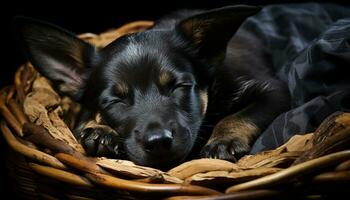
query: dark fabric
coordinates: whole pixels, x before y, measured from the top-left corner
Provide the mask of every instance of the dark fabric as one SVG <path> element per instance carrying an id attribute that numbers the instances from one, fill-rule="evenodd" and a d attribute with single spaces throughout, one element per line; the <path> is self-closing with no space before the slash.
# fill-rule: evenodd
<path id="1" fill-rule="evenodd" d="M 270 50 L 273 66 L 279 78 L 285 81 L 288 85 L 291 96 L 291 110 L 279 115 L 257 140 L 253 146 L 251 153 L 255 153 L 264 150 L 276 148 L 285 142 L 293 135 L 306 133 L 314 131 L 324 118 L 336 111 L 350 111 L 350 8 L 333 5 L 322 5 L 311 3 L 307 4 L 283 5 L 275 5 L 266 7 L 257 15 L 248 19 L 243 25 L 245 28 L 250 30 L 266 41 L 266 48 Z"/>

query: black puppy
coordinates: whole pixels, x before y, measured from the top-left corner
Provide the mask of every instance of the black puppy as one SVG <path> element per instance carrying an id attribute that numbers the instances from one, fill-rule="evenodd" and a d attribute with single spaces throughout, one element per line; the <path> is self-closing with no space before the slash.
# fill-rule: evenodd
<path id="1" fill-rule="evenodd" d="M 54 86 L 62 93 L 69 96 L 83 105 L 82 115 L 75 134 L 90 155 L 110 155 L 125 156 L 138 164 L 160 167 L 173 165 L 185 159 L 191 151 L 199 135 L 203 119 L 214 127 L 211 136 L 201 151 L 201 156 L 225 159 L 234 161 L 248 152 L 253 141 L 266 126 L 280 113 L 288 108 L 289 96 L 286 86 L 280 81 L 275 79 L 268 60 L 264 56 L 265 51 L 260 38 L 256 38 L 244 30 L 237 31 L 244 20 L 260 11 L 258 7 L 238 5 L 207 11 L 180 11 L 163 18 L 147 31 L 131 34 L 118 39 L 104 48 L 99 50 L 64 30 L 49 24 L 25 18 L 16 18 L 15 24 L 20 40 L 29 59 L 38 71 L 52 81 Z"/>

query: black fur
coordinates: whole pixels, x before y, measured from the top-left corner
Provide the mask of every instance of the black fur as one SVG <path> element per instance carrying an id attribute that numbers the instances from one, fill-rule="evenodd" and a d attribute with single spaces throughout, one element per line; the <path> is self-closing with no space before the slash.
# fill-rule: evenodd
<path id="1" fill-rule="evenodd" d="M 53 81 L 55 87 L 64 94 L 69 95 L 84 106 L 77 136 L 90 154 L 106 155 L 111 153 L 121 157 L 125 156 L 138 164 L 159 167 L 167 167 L 178 163 L 186 158 L 199 138 L 204 137 L 200 128 L 204 120 L 210 127 L 215 125 L 223 118 L 238 112 L 237 117 L 247 119 L 261 130 L 265 128 L 275 116 L 288 107 L 288 93 L 283 83 L 275 79 L 269 67 L 269 61 L 264 59 L 266 52 L 259 38 L 252 37 L 242 29 L 236 32 L 243 21 L 248 17 L 258 12 L 260 8 L 249 6 L 232 6 L 208 11 L 181 11 L 163 18 L 147 31 L 123 36 L 102 49 L 98 50 L 63 30 L 42 22 L 26 18 L 16 18 L 15 25 L 21 42 L 28 57 L 38 71 Z M 201 150 L 203 156 L 232 160 L 232 156 L 236 159 L 249 151 L 249 147 L 241 147 L 239 138 L 231 141 L 230 137 L 221 136 Z M 96 113 L 100 113 L 105 124 L 112 128 L 81 128 L 85 122 L 95 117 Z M 209 102 L 206 114 L 202 114 L 203 106 L 200 99 L 200 91 L 207 91 Z M 167 72 L 170 77 L 164 86 L 159 81 L 159 77 L 162 72 Z M 127 92 L 116 91 L 116 85 L 122 83 L 128 88 Z M 235 154 L 230 151 L 240 152 Z"/>

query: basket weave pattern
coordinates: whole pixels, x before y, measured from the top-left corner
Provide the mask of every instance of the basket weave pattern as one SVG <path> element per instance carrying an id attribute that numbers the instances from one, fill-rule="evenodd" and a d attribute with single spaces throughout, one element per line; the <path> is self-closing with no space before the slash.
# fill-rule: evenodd
<path id="1" fill-rule="evenodd" d="M 301 136 L 294 137 L 284 145 L 274 150 L 260 153 L 255 156 L 246 156 L 236 163 L 213 159 L 204 159 L 194 160 L 180 165 L 167 172 L 136 165 L 128 161 L 87 157 L 79 145 L 74 143 L 74 138 L 69 139 L 69 134 L 63 134 L 63 138 L 53 135 L 50 127 L 40 126 L 34 123 L 26 108 L 25 104 L 35 88 L 32 84 L 41 77 L 28 62 L 19 68 L 15 76 L 14 85 L 1 89 L 0 98 L 0 110 L 3 117 L 0 125 L 1 131 L 9 146 L 7 168 L 16 185 L 18 196 L 27 199 L 157 199 L 161 198 L 174 199 L 255 199 L 280 197 L 293 190 L 293 195 L 306 197 L 313 194 L 320 198 L 326 195 L 333 195 L 350 185 L 350 113 L 336 113 L 327 118 L 314 133 Z M 152 26 L 153 22 L 147 21 L 136 21 L 98 35 L 89 33 L 78 36 L 99 48 L 103 47 L 122 35 L 144 30 Z M 70 115 L 63 115 L 66 123 L 58 127 L 71 127 L 72 118 L 68 119 Z M 58 129 L 59 134 L 63 133 L 65 129 Z M 62 110 L 69 110 L 62 105 Z M 47 119 L 52 122 L 52 117 Z M 62 97 L 60 104 L 64 101 Z"/>

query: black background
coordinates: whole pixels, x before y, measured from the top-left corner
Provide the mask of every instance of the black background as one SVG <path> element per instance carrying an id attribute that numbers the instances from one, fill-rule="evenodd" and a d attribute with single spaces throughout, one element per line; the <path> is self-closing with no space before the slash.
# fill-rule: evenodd
<path id="1" fill-rule="evenodd" d="M 11 23 L 14 16 L 21 15 L 38 18 L 47 21 L 65 28 L 75 33 L 80 33 L 89 32 L 98 33 L 110 28 L 119 26 L 127 22 L 140 19 L 153 20 L 157 19 L 163 15 L 172 11 L 183 8 L 199 8 L 208 9 L 233 4 L 241 3 L 257 5 L 263 5 L 283 2 L 281 1 L 254 1 L 250 0 L 236 1 L 221 0 L 181 1 L 169 1 L 165 0 L 157 1 L 112 0 L 106 1 L 99 0 L 95 1 L 52 1 L 48 0 L 43 2 L 33 1 L 25 1 L 27 2 L 13 1 L 1 2 L 0 9 L 1 29 L 0 46 L 1 50 L 0 71 L 0 88 L 13 83 L 13 73 L 21 63 L 25 62 L 25 58 L 19 48 L 14 38 Z M 0 188 L 2 188 L 1 196 L 6 198 L 5 194 L 12 194 L 10 185 L 11 179 L 6 176 L 7 175 L 4 163 L 4 156 L 6 153 L 6 144 L 0 135 Z M 283 1 L 284 4 L 289 2 L 298 3 L 303 1 Z M 338 1 L 336 3 L 347 5 L 346 1 Z"/>

